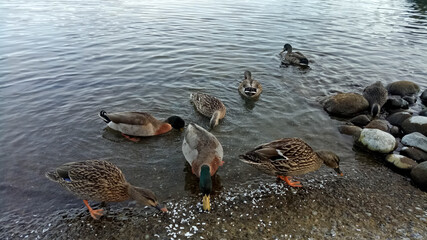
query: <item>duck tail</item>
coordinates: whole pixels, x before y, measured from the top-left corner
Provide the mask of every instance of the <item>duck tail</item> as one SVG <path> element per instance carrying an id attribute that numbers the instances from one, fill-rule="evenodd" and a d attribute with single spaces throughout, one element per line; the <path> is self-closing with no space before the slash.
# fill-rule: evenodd
<path id="1" fill-rule="evenodd" d="M 378 103 L 374 103 L 371 108 L 371 113 L 372 117 L 375 117 L 379 115 L 381 107 L 380 106 Z"/>
<path id="2" fill-rule="evenodd" d="M 111 122 L 111 121 L 106 114 L 108 114 L 105 112 L 107 111 L 101 110 L 99 114 L 99 118 L 100 117 L 107 123 Z"/>
<path id="3" fill-rule="evenodd" d="M 48 171 L 50 172 L 46 172 L 45 175 L 48 179 L 52 181 L 57 182 L 59 181 L 60 177 L 57 173 L 56 171 Z"/>
<path id="4" fill-rule="evenodd" d="M 210 122 L 210 127 L 213 128 L 219 123 L 220 111 L 215 111 L 212 116 Z"/>
<path id="5" fill-rule="evenodd" d="M 307 66 L 308 66 L 309 63 L 307 58 L 303 58 L 301 59 L 300 60 L 300 65 Z"/>

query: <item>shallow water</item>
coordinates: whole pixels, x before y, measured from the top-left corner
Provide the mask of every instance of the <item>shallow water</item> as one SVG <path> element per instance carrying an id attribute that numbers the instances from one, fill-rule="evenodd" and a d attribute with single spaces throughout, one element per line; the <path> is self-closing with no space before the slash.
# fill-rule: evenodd
<path id="1" fill-rule="evenodd" d="M 227 116 L 213 132 L 223 145 L 225 165 L 218 172 L 214 188 L 217 194 L 228 188 L 255 183 L 263 179 L 273 180 L 239 161 L 237 156 L 259 144 L 283 137 L 302 137 L 315 149 L 326 148 L 337 152 L 342 160 L 341 169 L 345 172 L 351 169 L 361 170 L 371 166 L 370 155 L 355 158 L 351 137 L 341 135 L 336 128 L 339 122 L 326 114 L 318 102 L 321 97 L 337 92 L 361 92 L 365 86 L 379 80 L 385 84 L 399 80 L 410 80 L 419 84 L 422 90 L 427 88 L 427 26 L 426 5 L 419 1 L 389 0 L 336 1 L 233 1 L 138 1 L 134 0 L 114 1 L 5 1 L 0 4 L 0 89 L 1 93 L 0 186 L 0 210 L 4 216 L 15 214 L 25 219 L 34 214 L 44 215 L 55 210 L 81 208 L 81 201 L 45 178 L 44 172 L 65 162 L 99 158 L 107 159 L 119 166 L 132 184 L 151 188 L 163 202 L 175 202 L 185 196 L 197 196 L 198 181 L 189 172 L 181 150 L 181 133 L 174 131 L 162 136 L 147 138 L 138 143 L 129 142 L 107 127 L 97 115 L 101 109 L 108 111 L 146 110 L 161 119 L 174 115 L 182 116 L 186 120 L 207 127 L 210 121 L 196 112 L 189 101 L 190 92 L 201 91 L 219 97 L 227 107 Z M 238 95 L 237 88 L 245 70 L 251 70 L 253 77 L 262 83 L 264 91 L 257 103 L 247 103 Z M 309 58 L 311 69 L 303 70 L 294 67 L 280 68 L 279 53 L 284 43 L 290 43 Z M 323 168 L 319 172 L 335 177 L 331 170 Z M 418 102 L 414 109 L 421 109 Z"/>

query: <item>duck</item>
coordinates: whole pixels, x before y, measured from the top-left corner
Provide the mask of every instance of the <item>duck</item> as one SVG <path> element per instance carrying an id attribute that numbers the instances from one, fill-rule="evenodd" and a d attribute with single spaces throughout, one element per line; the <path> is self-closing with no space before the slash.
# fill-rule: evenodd
<path id="1" fill-rule="evenodd" d="M 190 95 L 191 101 L 194 105 L 197 111 L 203 115 L 210 118 L 210 127 L 213 128 L 219 124 L 219 120 L 224 118 L 226 113 L 226 108 L 224 104 L 217 98 L 213 96 L 203 93 L 202 93 L 196 92 L 198 93 L 193 93 Z"/>
<path id="2" fill-rule="evenodd" d="M 289 43 L 285 44 L 283 49 L 281 53 L 280 51 L 281 60 L 283 64 L 289 64 L 298 65 L 304 67 L 308 66 L 309 63 L 308 60 L 302 53 L 298 52 L 292 52 L 292 47 Z M 286 50 L 287 52 L 284 56 L 283 54 Z"/>
<path id="3" fill-rule="evenodd" d="M 103 214 L 103 209 L 92 209 L 87 200 L 102 202 L 120 202 L 128 200 L 136 200 L 136 202 L 153 207 L 163 212 L 167 212 L 166 208 L 160 206 L 154 193 L 150 190 L 134 186 L 127 182 L 121 170 L 116 166 L 110 162 L 103 160 L 86 160 L 88 161 L 72 162 L 66 163 L 53 170 L 46 172 L 45 175 L 49 180 L 59 183 L 63 187 L 77 196 L 82 199 L 90 214 L 93 219 L 99 219 Z"/>
<path id="4" fill-rule="evenodd" d="M 248 99 L 258 99 L 262 91 L 262 87 L 260 83 L 252 78 L 252 75 L 250 71 L 245 71 L 244 74 L 244 79 L 239 85 L 238 89 L 240 94 Z"/>
<path id="5" fill-rule="evenodd" d="M 212 177 L 217 172 L 218 168 L 224 164 L 223 157 L 223 150 L 222 146 L 218 140 L 214 135 L 195 123 L 190 123 L 185 131 L 182 147 L 182 151 L 185 158 L 191 167 L 192 171 L 199 179 L 199 188 L 203 196 L 203 210 L 207 211 L 211 211 L 210 200 L 210 195 L 212 191 Z"/>
<path id="6" fill-rule="evenodd" d="M 371 85 L 367 86 L 363 91 L 363 97 L 368 100 L 369 103 L 370 113 L 372 117 L 377 117 L 380 113 L 381 109 L 386 102 L 387 102 L 388 96 L 388 92 L 387 90 L 379 80 Z"/>
<path id="7" fill-rule="evenodd" d="M 299 181 L 292 181 L 292 176 L 299 175 L 318 170 L 323 164 L 335 170 L 335 172 L 342 176 L 343 174 L 339 167 L 340 158 L 333 152 L 324 150 L 318 151 L 315 152 L 309 145 L 299 138 L 283 138 L 268 143 L 262 144 L 249 151 L 245 154 L 239 156 L 240 160 L 258 169 L 267 174 L 276 176 L 292 187 L 303 187 Z"/>
<path id="8" fill-rule="evenodd" d="M 172 128 L 177 129 L 182 131 L 185 125 L 185 121 L 180 117 L 176 116 L 172 116 L 165 120 L 166 121 L 161 121 L 157 119 L 150 114 L 145 112 L 120 112 L 108 113 L 102 109 L 98 115 L 107 123 L 107 126 L 117 131 L 121 132 L 124 137 L 132 141 L 137 142 L 141 139 L 137 137 L 152 136 L 163 134 L 169 132 Z"/>

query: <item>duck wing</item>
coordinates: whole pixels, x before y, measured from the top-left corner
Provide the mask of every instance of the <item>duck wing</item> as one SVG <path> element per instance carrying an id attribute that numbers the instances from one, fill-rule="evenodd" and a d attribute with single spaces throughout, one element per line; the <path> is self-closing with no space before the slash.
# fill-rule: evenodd
<path id="1" fill-rule="evenodd" d="M 140 125 L 146 125 L 150 123 L 157 122 L 158 120 L 148 113 L 142 112 L 117 112 L 115 113 L 105 113 L 106 116 L 113 122 L 117 124 L 121 124 Z"/>

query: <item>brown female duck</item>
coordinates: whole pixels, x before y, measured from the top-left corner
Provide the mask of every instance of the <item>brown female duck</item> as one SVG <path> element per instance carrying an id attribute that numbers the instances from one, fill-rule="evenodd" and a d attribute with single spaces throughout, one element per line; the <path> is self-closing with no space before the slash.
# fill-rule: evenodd
<path id="1" fill-rule="evenodd" d="M 309 61 L 308 60 L 302 53 L 298 52 L 292 52 L 292 47 L 289 43 L 285 44 L 283 49 L 281 53 L 280 54 L 282 63 L 285 64 L 289 64 L 298 65 L 302 67 L 304 67 L 308 66 Z M 284 56 L 283 54 L 286 50 L 287 52 Z"/>
<path id="2" fill-rule="evenodd" d="M 370 109 L 371 116 L 374 117 L 378 116 L 381 110 L 381 107 L 387 102 L 388 96 L 388 92 L 387 90 L 380 81 L 378 81 L 373 84 L 369 86 L 366 87 L 363 92 L 363 97 L 368 100 Z"/>
<path id="3" fill-rule="evenodd" d="M 260 83 L 256 80 L 253 79 L 250 71 L 245 71 L 244 74 L 245 79 L 240 83 L 238 89 L 240 94 L 245 97 L 249 99 L 258 99 L 262 91 L 262 87 Z"/>
<path id="4" fill-rule="evenodd" d="M 56 182 L 82 199 L 91 214 L 92 218 L 97 219 L 102 216 L 103 209 L 93 210 L 88 203 L 88 200 L 103 202 L 119 202 L 129 200 L 135 200 L 139 203 L 157 208 L 163 212 L 168 210 L 159 206 L 156 196 L 152 191 L 138 187 L 132 185 L 126 181 L 124 176 L 119 168 L 109 162 L 101 160 L 89 160 L 87 161 L 66 163 L 52 171 L 46 172 L 46 177 L 52 181 Z"/>
<path id="5" fill-rule="evenodd" d="M 191 102 L 193 103 L 197 110 L 199 112 L 203 115 L 207 117 L 211 118 L 210 123 L 210 127 L 212 128 L 218 125 L 219 124 L 219 120 L 224 118 L 226 113 L 226 108 L 224 104 L 217 98 L 213 96 L 207 94 L 201 93 L 193 93 L 189 96 L 191 97 Z"/>
<path id="6" fill-rule="evenodd" d="M 290 176 L 293 176 L 303 174 L 317 170 L 324 164 L 333 169 L 340 175 L 343 175 L 339 167 L 339 158 L 335 153 L 328 151 L 314 151 L 309 145 L 299 138 L 283 138 L 259 146 L 243 155 L 239 156 L 242 161 L 255 167 L 267 174 L 277 176 L 288 184 L 293 187 L 302 187 L 301 183 L 291 181 Z"/>

